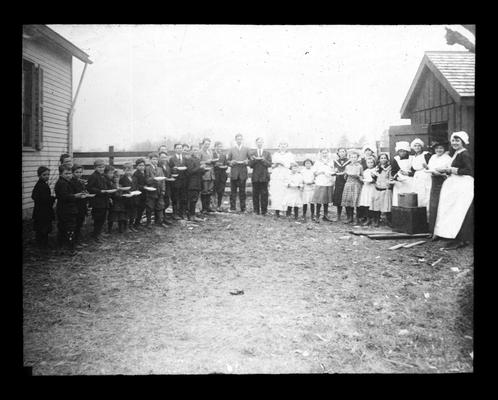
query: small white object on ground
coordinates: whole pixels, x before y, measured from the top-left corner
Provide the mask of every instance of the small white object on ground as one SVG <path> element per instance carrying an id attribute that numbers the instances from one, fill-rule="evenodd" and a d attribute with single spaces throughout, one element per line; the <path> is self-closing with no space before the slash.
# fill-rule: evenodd
<path id="1" fill-rule="evenodd" d="M 400 335 L 406 335 L 410 332 L 406 329 L 402 329 L 397 333 Z"/>
<path id="2" fill-rule="evenodd" d="M 455 272 L 459 272 L 459 268 L 457 267 L 451 267 L 451 269 L 450 267 L 451 271 Z"/>

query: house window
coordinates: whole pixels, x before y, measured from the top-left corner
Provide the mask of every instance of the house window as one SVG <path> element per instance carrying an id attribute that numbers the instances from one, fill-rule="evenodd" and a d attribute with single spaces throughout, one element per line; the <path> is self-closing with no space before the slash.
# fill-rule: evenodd
<path id="1" fill-rule="evenodd" d="M 42 150 L 43 134 L 43 72 L 42 68 L 23 58 L 22 77 L 22 143 L 23 149 L 30 150 L 34 149 L 37 150 Z"/>
<path id="2" fill-rule="evenodd" d="M 428 145 L 430 146 L 435 142 L 447 142 L 448 140 L 448 124 L 449 123 L 445 122 L 443 123 L 431 124 L 429 127 L 429 141 Z"/>

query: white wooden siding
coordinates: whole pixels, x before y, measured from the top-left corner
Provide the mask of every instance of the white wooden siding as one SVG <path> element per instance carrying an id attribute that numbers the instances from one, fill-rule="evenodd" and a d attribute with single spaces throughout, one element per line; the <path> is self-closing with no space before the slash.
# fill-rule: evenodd
<path id="1" fill-rule="evenodd" d="M 72 96 L 72 56 L 64 51 L 42 42 L 23 39 L 23 57 L 30 61 L 40 65 L 44 69 L 43 92 L 43 103 L 44 107 L 43 122 L 43 149 L 39 151 L 22 151 L 22 200 L 23 218 L 31 218 L 33 203 L 31 197 L 32 190 L 38 179 L 36 171 L 39 166 L 44 165 L 50 168 L 51 172 L 50 182 L 52 190 L 58 175 L 59 156 L 63 153 L 68 152 L 68 133 L 67 117 L 70 109 Z"/>

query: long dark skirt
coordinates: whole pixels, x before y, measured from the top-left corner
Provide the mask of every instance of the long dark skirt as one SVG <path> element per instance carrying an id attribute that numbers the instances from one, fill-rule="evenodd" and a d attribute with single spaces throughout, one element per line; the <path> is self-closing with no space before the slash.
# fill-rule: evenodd
<path id="1" fill-rule="evenodd" d="M 459 232 L 456 238 L 457 240 L 470 242 L 473 243 L 474 241 L 474 203 L 473 200 L 467 212 Z"/>
<path id="2" fill-rule="evenodd" d="M 345 181 L 344 175 L 338 175 L 336 177 L 334 190 L 333 197 L 332 201 L 334 206 L 341 206 L 343 192 L 346 180 Z"/>
<path id="3" fill-rule="evenodd" d="M 429 209 L 429 231 L 433 234 L 437 215 L 438 205 L 440 196 L 441 188 L 444 181 L 444 178 L 440 176 L 432 176 L 432 182 L 430 194 Z"/>

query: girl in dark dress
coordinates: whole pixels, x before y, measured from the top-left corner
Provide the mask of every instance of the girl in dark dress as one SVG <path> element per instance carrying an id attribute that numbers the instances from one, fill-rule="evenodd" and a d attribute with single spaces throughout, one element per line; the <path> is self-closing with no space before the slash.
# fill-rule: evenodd
<path id="1" fill-rule="evenodd" d="M 347 150 L 344 148 L 339 148 L 337 151 L 338 159 L 334 161 L 334 168 L 336 173 L 335 186 L 333 196 L 333 205 L 337 207 L 337 219 L 334 221 L 340 221 L 342 212 L 342 208 L 341 204 L 344 187 L 346 181 L 344 173 L 346 167 L 350 162 L 347 156 Z"/>
<path id="2" fill-rule="evenodd" d="M 473 162 L 468 150 L 463 146 L 469 144 L 468 134 L 463 131 L 455 132 L 451 135 L 452 159 L 451 167 L 447 168 L 436 168 L 437 172 L 449 175 L 442 185 L 438 207 L 438 211 L 434 231 L 434 239 L 440 237 L 453 240 L 446 249 L 454 249 L 466 246 L 473 241 L 473 209 L 474 187 L 474 177 Z"/>
<path id="3" fill-rule="evenodd" d="M 36 243 L 40 248 L 45 249 L 48 247 L 48 236 L 52 231 L 52 222 L 55 218 L 53 207 L 55 201 L 55 197 L 51 195 L 51 191 L 48 182 L 50 174 L 50 169 L 44 166 L 40 166 L 37 171 L 37 174 L 39 178 L 33 189 L 31 197 L 34 201 L 34 208 L 32 218 L 34 222 L 33 226 L 35 233 Z"/>

